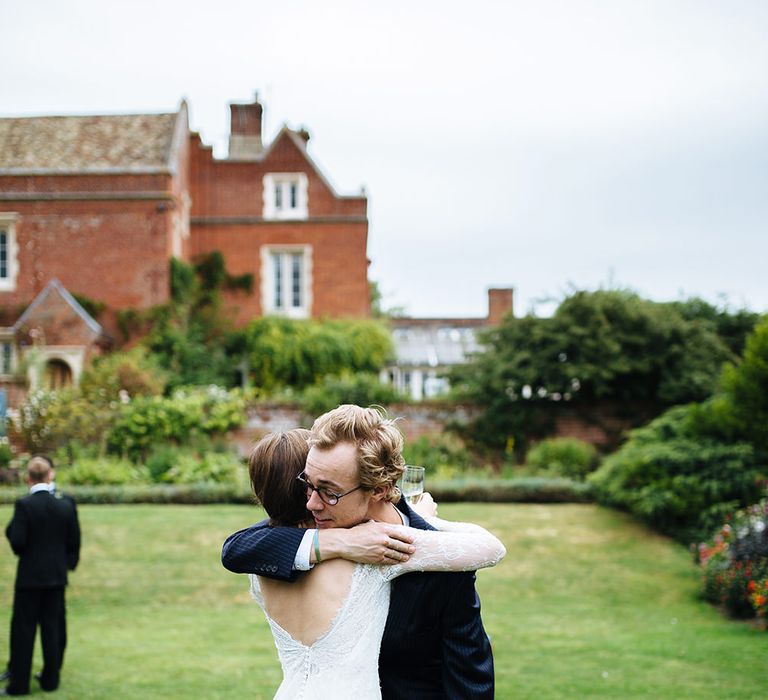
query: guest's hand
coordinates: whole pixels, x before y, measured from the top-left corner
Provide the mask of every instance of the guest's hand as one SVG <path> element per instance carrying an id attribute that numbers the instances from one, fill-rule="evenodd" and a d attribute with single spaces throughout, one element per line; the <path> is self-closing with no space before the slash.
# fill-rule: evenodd
<path id="1" fill-rule="evenodd" d="M 359 563 L 380 564 L 392 564 L 406 562 L 415 549 L 412 545 L 413 539 L 398 527 L 382 522 L 370 521 L 348 529 L 338 528 L 320 530 L 320 545 L 324 559 L 338 557 Z"/>
<path id="2" fill-rule="evenodd" d="M 424 518 L 431 518 L 436 517 L 438 507 L 430 493 L 425 491 L 416 503 L 410 504 L 411 509 Z"/>

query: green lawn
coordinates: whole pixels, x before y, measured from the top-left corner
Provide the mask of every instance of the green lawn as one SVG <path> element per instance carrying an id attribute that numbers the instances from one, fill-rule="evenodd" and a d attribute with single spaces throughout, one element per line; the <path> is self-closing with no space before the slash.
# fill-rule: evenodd
<path id="1" fill-rule="evenodd" d="M 478 574 L 484 619 L 495 649 L 498 698 L 563 699 L 582 698 L 713 699 L 764 699 L 768 693 L 768 634 L 747 623 L 730 622 L 697 598 L 698 578 L 687 551 L 633 523 L 623 515 L 589 505 L 460 505 L 441 506 L 442 517 L 474 520 L 497 532 L 508 548 L 507 558 L 499 567 Z M 259 512 L 248 506 L 82 506 L 80 512 L 85 539 L 81 566 L 73 575 L 68 595 L 70 641 L 59 700 L 173 698 L 271 698 L 281 676 L 268 626 L 248 596 L 246 578 L 227 573 L 219 564 L 219 547 L 226 534 L 259 518 Z M 7 654 L 7 636 L 15 560 L 5 542 L 0 569 L 0 664 Z M 12 508 L 0 506 L 0 523 L 8 522 Z"/>

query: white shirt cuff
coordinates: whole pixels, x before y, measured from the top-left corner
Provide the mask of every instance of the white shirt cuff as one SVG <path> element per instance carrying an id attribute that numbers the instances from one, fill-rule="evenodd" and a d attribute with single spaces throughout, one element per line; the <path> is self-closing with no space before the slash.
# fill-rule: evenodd
<path id="1" fill-rule="evenodd" d="M 293 569 L 303 571 L 309 570 L 314 567 L 310 562 L 310 555 L 315 529 L 308 529 L 305 533 L 296 554 L 293 566 Z"/>

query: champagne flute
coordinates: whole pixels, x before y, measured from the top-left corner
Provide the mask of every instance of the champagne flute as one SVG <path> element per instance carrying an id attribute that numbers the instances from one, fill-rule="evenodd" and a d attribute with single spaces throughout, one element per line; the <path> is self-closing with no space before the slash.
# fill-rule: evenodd
<path id="1" fill-rule="evenodd" d="M 417 503 L 420 499 L 424 489 L 425 467 L 406 465 L 401 481 L 400 489 L 407 503 L 411 505 Z"/>

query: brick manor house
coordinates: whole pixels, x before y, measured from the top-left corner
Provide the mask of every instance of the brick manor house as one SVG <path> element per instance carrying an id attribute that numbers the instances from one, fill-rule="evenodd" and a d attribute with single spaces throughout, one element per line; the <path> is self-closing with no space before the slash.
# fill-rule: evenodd
<path id="1" fill-rule="evenodd" d="M 19 380 L 20 359 L 32 344 L 42 353 L 44 375 L 27 374 L 31 384 L 62 385 L 74 380 L 90 355 L 107 346 L 114 331 L 114 311 L 128 308 L 142 309 L 166 302 L 169 296 L 169 261 L 173 257 L 186 261 L 220 250 L 232 275 L 253 274 L 254 293 L 234 293 L 227 300 L 240 324 L 263 314 L 276 313 L 294 318 L 369 317 L 366 196 L 339 196 L 308 154 L 309 133 L 284 126 L 269 145 L 262 140 L 262 106 L 256 98 L 249 104 L 230 104 L 231 122 L 228 157 L 219 160 L 189 127 L 186 102 L 174 113 L 94 116 L 53 116 L 0 118 L 0 310 L 0 383 L 8 389 Z M 102 327 L 75 301 L 75 294 L 107 305 Z"/>

